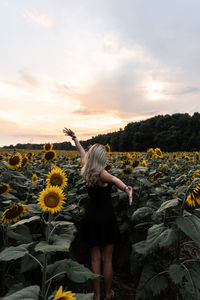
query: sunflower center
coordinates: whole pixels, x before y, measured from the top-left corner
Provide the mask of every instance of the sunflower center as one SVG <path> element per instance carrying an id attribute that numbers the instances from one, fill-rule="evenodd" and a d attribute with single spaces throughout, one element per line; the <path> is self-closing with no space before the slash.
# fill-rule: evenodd
<path id="1" fill-rule="evenodd" d="M 67 298 L 63 297 L 59 297 L 59 298 L 56 299 L 58 300 L 65 300 Z"/>
<path id="2" fill-rule="evenodd" d="M 56 185 L 61 186 L 63 184 L 63 180 L 61 176 L 59 175 L 61 174 L 53 174 L 50 179 L 51 186 L 52 185 Z"/>
<path id="3" fill-rule="evenodd" d="M 20 215 L 23 211 L 23 207 L 16 204 L 16 205 L 13 206 L 6 212 L 5 217 L 7 219 L 12 219 Z"/>
<path id="4" fill-rule="evenodd" d="M 44 200 L 46 206 L 49 207 L 56 207 L 59 203 L 59 197 L 56 193 L 52 192 L 48 194 L 47 194 Z"/>
<path id="5" fill-rule="evenodd" d="M 45 156 L 46 160 L 50 160 L 54 158 L 55 155 L 53 151 L 50 151 L 46 153 Z"/>
<path id="6" fill-rule="evenodd" d="M 14 156 L 10 158 L 9 161 L 10 165 L 16 166 L 15 165 L 19 164 L 20 160 L 21 159 L 17 156 Z"/>
<path id="7" fill-rule="evenodd" d="M 5 184 L 4 184 L 0 186 L 0 195 L 6 192 L 8 188 Z"/>

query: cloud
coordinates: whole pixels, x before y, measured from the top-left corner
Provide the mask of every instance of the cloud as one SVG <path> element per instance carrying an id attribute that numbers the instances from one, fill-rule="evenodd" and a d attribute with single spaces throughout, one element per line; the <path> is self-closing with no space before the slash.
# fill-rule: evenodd
<path id="1" fill-rule="evenodd" d="M 20 77 L 20 81 L 24 82 L 33 87 L 39 87 L 41 83 L 40 82 L 36 77 L 31 74 L 26 70 L 21 70 L 19 71 Z"/>
<path id="2" fill-rule="evenodd" d="M 27 21 L 39 24 L 40 26 L 47 27 L 49 28 L 53 26 L 53 21 L 47 14 L 43 12 L 38 9 L 31 9 L 24 8 L 22 12 L 23 17 L 27 20 Z"/>

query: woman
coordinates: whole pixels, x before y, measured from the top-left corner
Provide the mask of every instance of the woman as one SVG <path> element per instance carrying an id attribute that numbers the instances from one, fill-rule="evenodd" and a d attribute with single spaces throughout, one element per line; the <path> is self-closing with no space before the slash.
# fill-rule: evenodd
<path id="1" fill-rule="evenodd" d="M 115 294 L 111 288 L 112 282 L 112 256 L 114 248 L 114 244 L 119 240 L 120 233 L 112 205 L 111 198 L 111 188 L 113 184 L 128 195 L 130 206 L 132 203 L 132 187 L 128 186 L 116 177 L 111 175 L 104 169 L 107 158 L 107 153 L 105 147 L 100 144 L 93 145 L 86 154 L 83 148 L 79 142 L 74 132 L 70 129 L 65 128 L 63 132 L 72 138 L 75 143 L 76 147 L 80 154 L 82 167 L 81 174 L 85 182 L 89 197 L 89 204 L 86 210 L 85 218 L 82 227 L 82 237 L 89 243 L 91 251 L 91 261 L 92 271 L 96 274 L 101 274 L 101 260 L 103 263 L 103 272 L 105 287 L 105 300 L 111 299 Z M 94 295 L 94 300 L 100 300 L 100 276 L 93 280 L 95 294 Z"/>

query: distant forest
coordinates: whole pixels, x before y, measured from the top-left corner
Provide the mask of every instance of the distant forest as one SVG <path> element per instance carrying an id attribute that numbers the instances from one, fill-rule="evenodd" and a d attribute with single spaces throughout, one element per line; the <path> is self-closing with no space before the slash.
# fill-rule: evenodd
<path id="1" fill-rule="evenodd" d="M 104 145 L 109 144 L 111 148 L 111 151 L 145 151 L 149 148 L 154 148 L 159 147 L 163 151 L 200 151 L 200 113 L 196 112 L 191 116 L 187 113 L 178 113 L 171 115 L 159 115 L 143 121 L 128 123 L 124 129 L 106 134 L 100 134 L 85 141 L 80 141 L 82 145 L 87 150 L 91 144 L 100 143 Z M 32 144 L 20 144 L 6 146 L 3 148 L 32 149 L 43 149 L 43 144 Z M 61 143 L 53 143 L 53 149 L 58 150 L 75 150 L 75 147 L 69 142 L 63 142 Z"/>

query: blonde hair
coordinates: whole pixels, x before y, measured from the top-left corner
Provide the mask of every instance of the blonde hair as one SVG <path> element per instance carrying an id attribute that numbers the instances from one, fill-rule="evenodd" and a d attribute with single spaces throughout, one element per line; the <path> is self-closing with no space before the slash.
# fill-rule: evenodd
<path id="1" fill-rule="evenodd" d="M 86 156 L 86 162 L 84 166 L 83 166 L 81 170 L 81 174 L 84 180 L 87 184 L 89 186 L 93 185 L 97 182 L 100 172 L 104 169 L 107 158 L 107 154 L 106 150 L 104 146 L 100 144 L 94 144 L 89 150 Z"/>

